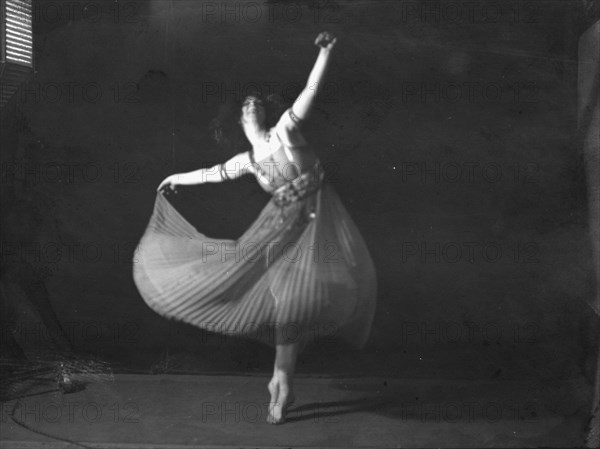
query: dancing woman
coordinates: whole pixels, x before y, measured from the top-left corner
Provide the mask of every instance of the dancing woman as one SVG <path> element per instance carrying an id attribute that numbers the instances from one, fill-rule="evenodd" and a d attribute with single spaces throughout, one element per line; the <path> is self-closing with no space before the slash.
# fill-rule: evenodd
<path id="1" fill-rule="evenodd" d="M 361 348 L 368 338 L 375 309 L 376 285 L 374 266 L 364 241 L 334 189 L 323 180 L 324 174 L 320 161 L 301 133 L 302 123 L 308 118 L 323 80 L 336 40 L 330 33 L 319 33 L 315 41 L 320 50 L 306 86 L 291 107 L 283 113 L 274 127 L 267 127 L 265 104 L 259 96 L 247 96 L 241 108 L 240 123 L 251 149 L 213 167 L 169 176 L 160 183 L 152 217 L 135 253 L 134 280 L 145 302 L 162 316 L 182 321 L 210 331 L 256 339 L 276 347 L 273 376 L 267 386 L 271 396 L 267 422 L 275 424 L 284 422 L 287 408 L 294 401 L 293 380 L 297 355 L 306 343 L 317 343 L 335 335 Z M 163 196 L 178 186 L 227 181 L 248 173 L 254 175 L 262 188 L 273 196 L 255 221 L 238 240 L 215 239 L 198 232 Z"/>

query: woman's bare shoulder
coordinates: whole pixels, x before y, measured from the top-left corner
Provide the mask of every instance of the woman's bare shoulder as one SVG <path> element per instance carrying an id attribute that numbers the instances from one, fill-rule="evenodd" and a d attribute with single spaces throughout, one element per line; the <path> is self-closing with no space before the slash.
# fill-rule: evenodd
<path id="1" fill-rule="evenodd" d="M 228 164 L 230 162 L 236 162 L 240 163 L 242 162 L 246 162 L 250 163 L 251 162 L 251 158 L 250 151 L 245 151 L 247 152 L 241 152 L 235 155 L 228 160 Z"/>
<path id="2" fill-rule="evenodd" d="M 284 145 L 290 147 L 299 147 L 306 146 L 307 143 L 301 131 L 299 123 L 295 122 L 290 114 L 291 108 L 283 113 L 275 127 L 275 130 L 278 136 Z"/>

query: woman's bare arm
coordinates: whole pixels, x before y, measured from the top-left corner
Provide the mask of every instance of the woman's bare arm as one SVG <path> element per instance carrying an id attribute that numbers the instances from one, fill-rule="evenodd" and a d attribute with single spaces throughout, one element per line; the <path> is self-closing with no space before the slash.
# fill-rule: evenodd
<path id="1" fill-rule="evenodd" d="M 294 103 L 292 107 L 292 113 L 300 120 L 304 120 L 309 116 L 316 97 L 319 91 L 322 87 L 326 71 L 329 64 L 330 57 L 332 50 L 336 43 L 337 39 L 331 33 L 323 32 L 316 37 L 315 44 L 320 47 L 319 54 L 308 78 L 307 84 Z"/>
<path id="2" fill-rule="evenodd" d="M 169 176 L 163 180 L 157 189 L 159 191 L 168 189 L 175 190 L 177 186 L 184 185 L 193 185 L 207 183 L 215 183 L 237 178 L 248 173 L 254 173 L 254 167 L 251 162 L 248 152 L 240 153 L 222 164 L 218 164 L 212 167 L 199 169 L 191 172 L 174 174 Z"/>

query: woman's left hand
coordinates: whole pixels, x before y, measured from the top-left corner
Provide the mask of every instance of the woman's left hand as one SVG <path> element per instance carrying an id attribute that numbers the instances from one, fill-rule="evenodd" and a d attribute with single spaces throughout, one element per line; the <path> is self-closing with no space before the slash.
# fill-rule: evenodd
<path id="1" fill-rule="evenodd" d="M 329 51 L 336 45 L 337 39 L 333 34 L 325 31 L 320 33 L 315 40 L 315 45 L 316 45 L 324 49 Z"/>
<path id="2" fill-rule="evenodd" d="M 172 192 L 177 194 L 177 188 L 180 184 L 180 179 L 182 175 L 180 174 L 175 174 L 169 176 L 162 181 L 158 187 L 156 191 L 167 194 Z"/>

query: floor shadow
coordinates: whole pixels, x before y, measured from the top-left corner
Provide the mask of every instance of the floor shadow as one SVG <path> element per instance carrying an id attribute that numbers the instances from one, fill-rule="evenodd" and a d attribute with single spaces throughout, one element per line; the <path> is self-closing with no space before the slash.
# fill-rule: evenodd
<path id="1" fill-rule="evenodd" d="M 296 422 L 310 420 L 318 421 L 320 420 L 335 421 L 331 418 L 342 415 L 360 412 L 374 412 L 381 411 L 387 407 L 393 406 L 395 402 L 392 398 L 378 397 L 365 397 L 356 399 L 342 401 L 320 402 L 316 402 L 290 408 L 287 415 L 286 422 Z"/>
<path id="2" fill-rule="evenodd" d="M 292 407 L 288 411 L 288 421 L 292 422 L 312 420 L 334 422 L 338 417 L 354 413 L 365 412 L 394 420 L 426 423 L 443 422 L 449 423 L 486 422 L 492 423 L 512 421 L 516 423 L 530 423 L 541 422 L 546 419 L 560 419 L 573 414 L 578 407 L 589 408 L 587 394 L 578 390 L 585 387 L 576 383 L 571 383 L 547 385 L 543 383 L 517 385 L 513 384 L 507 385 L 501 382 L 479 383 L 458 385 L 433 382 L 429 385 L 416 388 L 405 385 L 390 385 L 382 386 L 375 383 L 349 383 L 332 388 L 346 391 L 355 397 L 342 400 L 325 402 L 313 402 Z"/>

